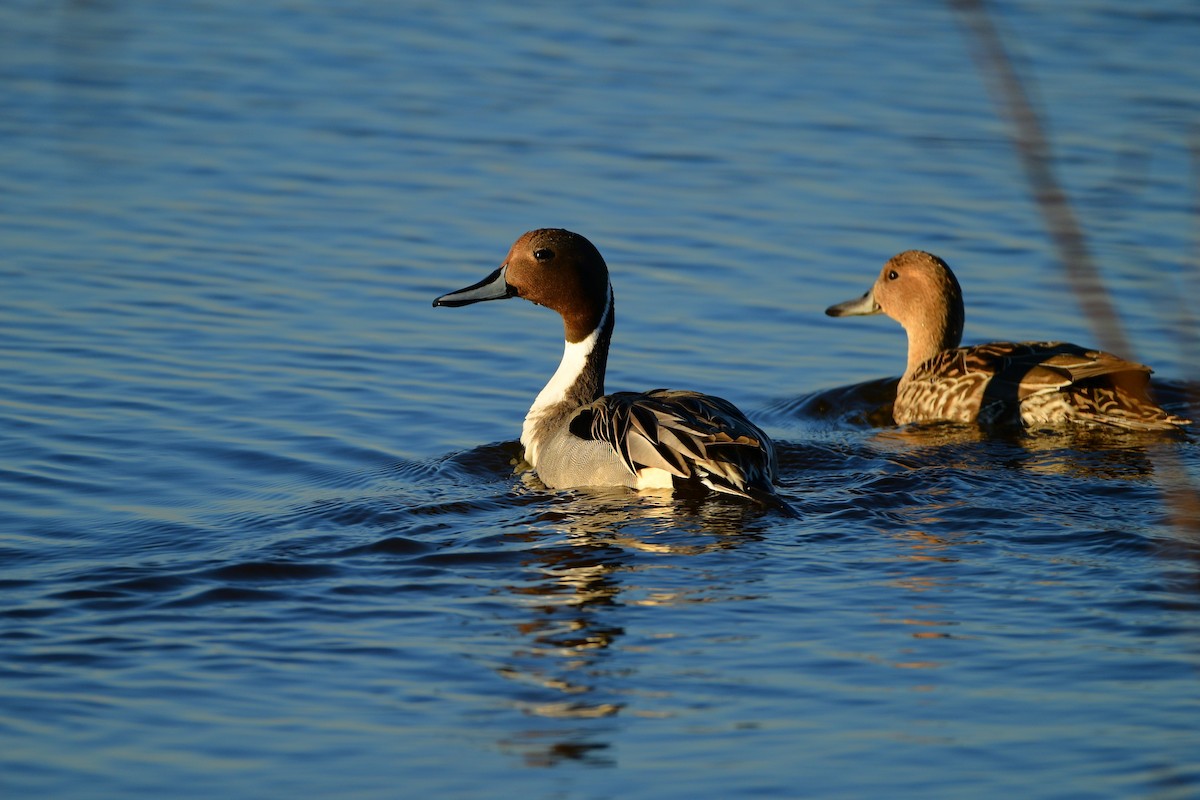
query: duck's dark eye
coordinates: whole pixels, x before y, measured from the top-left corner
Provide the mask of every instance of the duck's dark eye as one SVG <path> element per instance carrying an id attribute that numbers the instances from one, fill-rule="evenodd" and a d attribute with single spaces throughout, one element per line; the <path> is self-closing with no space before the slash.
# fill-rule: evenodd
<path id="1" fill-rule="evenodd" d="M 899 276 L 897 271 L 891 270 L 888 274 L 888 280 L 896 280 Z"/>
<path id="2" fill-rule="evenodd" d="M 537 261 L 542 262 L 553 259 L 555 254 L 550 248 L 540 248 L 534 251 L 534 256 Z"/>

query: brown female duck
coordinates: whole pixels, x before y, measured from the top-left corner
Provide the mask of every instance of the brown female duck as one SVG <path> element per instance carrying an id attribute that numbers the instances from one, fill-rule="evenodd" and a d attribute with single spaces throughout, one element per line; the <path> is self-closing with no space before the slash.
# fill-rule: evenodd
<path id="1" fill-rule="evenodd" d="M 861 297 L 826 309 L 828 316 L 885 314 L 903 325 L 908 337 L 908 363 L 899 383 L 893 413 L 897 424 L 938 421 L 1020 424 L 1032 428 L 1078 424 L 1142 430 L 1167 430 L 1190 424 L 1189 420 L 1167 413 L 1149 395 L 1149 368 L 1108 353 L 1061 342 L 996 342 L 960 348 L 965 309 L 959 284 L 946 262 L 931 253 L 913 250 L 900 253 L 887 261 L 873 287 Z"/>

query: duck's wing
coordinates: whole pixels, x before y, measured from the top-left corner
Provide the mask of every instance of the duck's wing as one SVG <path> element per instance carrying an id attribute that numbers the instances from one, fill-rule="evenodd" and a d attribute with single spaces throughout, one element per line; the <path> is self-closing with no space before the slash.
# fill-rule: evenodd
<path id="1" fill-rule="evenodd" d="M 1133 391 L 1144 391 L 1149 384 L 1150 368 L 1103 351 L 1085 348 L 1063 342 L 1022 342 L 1018 343 L 1004 343 L 1004 358 L 997 371 L 997 377 L 1018 384 L 1021 399 L 1049 391 L 1059 391 L 1071 386 L 1098 379 L 1105 379 Z"/>
<path id="2" fill-rule="evenodd" d="M 1016 421 L 1017 415 L 1027 425 L 1079 422 L 1143 429 L 1163 429 L 1189 424 L 1187 420 L 1167 413 L 1154 402 L 1149 393 L 1150 368 L 1106 352 L 1062 342 L 996 342 L 945 351 L 927 362 L 913 375 L 913 382 L 955 384 L 960 390 L 969 386 L 979 403 L 978 419 L 983 422 Z"/>
<path id="3" fill-rule="evenodd" d="M 607 442 L 634 474 L 644 469 L 661 469 L 681 479 L 695 478 L 714 490 L 749 497 L 754 495 L 752 491 L 773 493 L 772 482 L 776 475 L 776 457 L 772 441 L 732 404 L 720 398 L 693 392 L 660 389 L 644 393 L 622 392 L 606 395 L 578 410 L 570 422 L 570 432 L 580 438 Z"/>

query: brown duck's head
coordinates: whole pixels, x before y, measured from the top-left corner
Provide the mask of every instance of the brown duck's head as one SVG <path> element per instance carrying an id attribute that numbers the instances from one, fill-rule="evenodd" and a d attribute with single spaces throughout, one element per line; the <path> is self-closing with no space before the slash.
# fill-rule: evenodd
<path id="1" fill-rule="evenodd" d="M 909 334 L 910 345 L 919 340 L 928 357 L 942 350 L 957 347 L 961 340 L 964 318 L 962 292 L 956 277 L 944 260 L 926 251 L 910 250 L 895 255 L 886 262 L 873 286 L 862 297 L 829 307 L 825 314 L 836 317 L 858 315 L 885 314 L 900 323 Z"/>
<path id="2" fill-rule="evenodd" d="M 434 306 L 459 306 L 487 300 L 521 297 L 556 311 L 563 317 L 566 340 L 576 342 L 582 340 L 600 326 L 611 295 L 607 266 L 597 248 L 583 236 L 567 230 L 550 228 L 529 231 L 515 241 L 501 266 L 479 283 L 434 299 Z"/>

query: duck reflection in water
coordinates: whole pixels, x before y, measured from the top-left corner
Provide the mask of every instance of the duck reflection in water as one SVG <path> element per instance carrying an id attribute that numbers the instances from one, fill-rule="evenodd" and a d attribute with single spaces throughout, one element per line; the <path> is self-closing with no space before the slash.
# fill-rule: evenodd
<path id="1" fill-rule="evenodd" d="M 692 559 L 743 545 L 761 537 L 772 519 L 769 510 L 759 506 L 722 502 L 709 493 L 649 492 L 632 504 L 627 493 L 617 489 L 596 489 L 555 496 L 555 505 L 507 536 L 540 545 L 529 551 L 533 556 L 523 564 L 523 581 L 506 587 L 525 612 L 515 628 L 522 643 L 494 667 L 499 674 L 519 685 L 514 702 L 521 711 L 544 722 L 500 743 L 505 748 L 520 753 L 529 766 L 549 766 L 566 759 L 608 764 L 606 733 L 613 730 L 611 718 L 631 710 L 639 717 L 669 715 L 670 697 L 631 696 L 628 677 L 605 667 L 611 648 L 620 644 L 631 607 L 667 607 L 724 600 L 745 593 L 745 586 L 732 586 Z M 675 638 L 670 630 L 642 632 L 635 647 L 647 649 Z M 529 473 L 525 483 L 531 491 L 546 492 Z M 702 570 L 703 580 L 693 579 Z"/>

